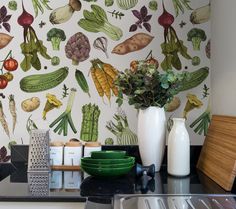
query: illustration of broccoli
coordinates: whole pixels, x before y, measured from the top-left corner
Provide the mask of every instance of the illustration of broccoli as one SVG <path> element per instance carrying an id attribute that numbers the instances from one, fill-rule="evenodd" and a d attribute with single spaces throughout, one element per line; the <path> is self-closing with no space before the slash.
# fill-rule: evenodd
<path id="1" fill-rule="evenodd" d="M 207 37 L 205 31 L 199 28 L 194 28 L 190 30 L 187 34 L 188 39 L 187 40 L 192 42 L 193 48 L 193 50 L 197 50 L 198 52 L 200 50 L 200 46 L 202 41 L 206 41 Z"/>
<path id="2" fill-rule="evenodd" d="M 49 30 L 47 34 L 47 41 L 51 41 L 52 46 L 53 50 L 60 50 L 60 45 L 61 41 L 65 41 L 66 37 L 66 36 L 63 30 L 57 28 L 53 28 Z"/>

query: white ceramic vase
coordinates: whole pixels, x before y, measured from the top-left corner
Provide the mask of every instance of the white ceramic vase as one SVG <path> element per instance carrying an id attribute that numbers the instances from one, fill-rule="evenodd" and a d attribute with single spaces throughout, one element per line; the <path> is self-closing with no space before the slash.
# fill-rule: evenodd
<path id="1" fill-rule="evenodd" d="M 173 118 L 174 123 L 168 137 L 168 148 L 167 163 L 168 173 L 175 176 L 185 176 L 189 174 L 190 172 L 190 144 L 189 135 L 185 126 L 185 119 L 183 118 Z"/>
<path id="2" fill-rule="evenodd" d="M 154 107 L 150 107 L 148 108 L 143 110 L 139 110 L 138 121 L 138 140 L 139 150 L 143 166 L 147 166 L 154 163 L 156 171 L 157 173 L 160 169 L 164 153 L 166 141 L 165 138 L 166 122 L 166 118 L 164 108 Z"/>

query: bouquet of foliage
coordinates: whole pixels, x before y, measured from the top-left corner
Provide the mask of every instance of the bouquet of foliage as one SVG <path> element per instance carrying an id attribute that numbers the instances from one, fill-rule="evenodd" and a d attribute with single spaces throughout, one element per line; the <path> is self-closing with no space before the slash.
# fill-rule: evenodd
<path id="1" fill-rule="evenodd" d="M 147 62 L 147 59 L 142 61 L 138 61 L 136 68 L 127 69 L 123 72 L 120 72 L 114 84 L 118 87 L 120 93 L 119 93 L 117 101 L 118 104 L 121 105 L 123 100 L 123 94 L 127 96 L 129 105 L 133 105 L 137 109 L 144 109 L 153 106 L 162 107 L 173 99 L 173 96 L 179 93 L 178 88 L 180 87 L 182 80 L 188 76 L 188 72 L 176 73 L 171 70 L 169 70 L 161 74 L 157 69 L 158 66 L 154 63 Z"/>

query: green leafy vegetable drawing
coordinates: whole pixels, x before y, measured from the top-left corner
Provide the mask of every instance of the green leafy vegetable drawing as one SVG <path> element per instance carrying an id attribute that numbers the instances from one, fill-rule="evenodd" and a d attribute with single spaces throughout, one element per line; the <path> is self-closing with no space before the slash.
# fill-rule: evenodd
<path id="1" fill-rule="evenodd" d="M 95 33 L 101 32 L 105 33 L 108 37 L 115 41 L 118 41 L 123 35 L 123 34 L 122 30 L 118 27 L 114 25 L 113 25 L 109 22 L 105 11 L 99 6 L 94 4 L 90 6 L 92 10 L 90 13 L 88 10 L 84 10 L 83 12 L 84 18 L 79 20 L 78 24 L 79 24 L 80 27 L 87 31 Z"/>

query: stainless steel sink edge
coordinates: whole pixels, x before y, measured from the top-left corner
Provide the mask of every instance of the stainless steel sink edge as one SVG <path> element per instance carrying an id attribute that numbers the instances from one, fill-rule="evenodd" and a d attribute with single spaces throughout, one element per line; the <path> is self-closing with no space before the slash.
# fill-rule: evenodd
<path id="1" fill-rule="evenodd" d="M 161 200 L 163 207 L 160 207 L 160 209 L 163 208 L 165 209 L 172 208 L 170 205 L 170 207 L 166 205 L 166 202 L 168 198 L 170 198 L 174 200 L 177 198 L 177 200 L 181 199 L 185 201 L 188 206 L 187 207 L 192 209 L 204 208 L 209 209 L 226 209 L 224 208 L 231 209 L 236 209 L 236 202 L 232 202 L 228 201 L 227 207 L 222 207 L 222 204 L 221 204 L 216 200 L 225 198 L 225 200 L 230 200 L 228 199 L 232 198 L 236 201 L 236 195 L 228 194 L 154 194 L 156 195 L 150 194 L 140 194 L 132 195 L 133 194 L 128 195 L 124 194 L 114 195 L 113 209 L 127 209 L 129 208 L 123 207 L 125 201 L 127 201 L 131 199 L 132 198 L 138 198 L 142 199 L 145 198 L 145 200 L 149 198 L 149 199 L 155 197 Z M 197 207 L 193 206 L 191 202 L 193 200 L 201 202 L 201 207 Z M 214 200 L 215 201 L 211 201 L 215 203 L 213 208 L 209 204 L 209 202 L 207 203 L 204 202 L 204 199 Z M 149 206 L 146 208 L 157 208 L 155 207 Z M 175 206 L 172 207 L 178 209 L 179 207 L 175 205 Z M 192 199 L 191 200 L 191 201 L 188 200 Z"/>

